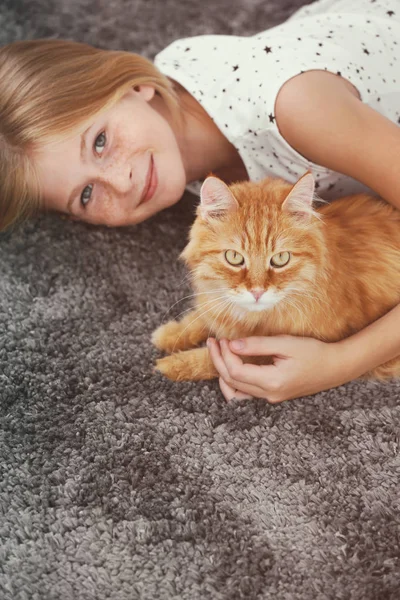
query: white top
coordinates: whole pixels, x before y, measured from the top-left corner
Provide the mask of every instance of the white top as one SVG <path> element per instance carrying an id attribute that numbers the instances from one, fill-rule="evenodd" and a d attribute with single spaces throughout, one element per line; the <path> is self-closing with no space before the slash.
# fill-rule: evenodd
<path id="1" fill-rule="evenodd" d="M 292 77 L 306 70 L 321 69 L 336 73 L 350 81 L 359 91 L 362 101 L 396 123 L 400 123 L 400 6 L 398 0 L 318 0 L 299 9 L 285 23 L 249 37 L 218 35 L 205 35 L 182 39 L 174 42 L 156 56 L 154 62 L 161 72 L 180 83 L 203 107 L 229 141 L 235 146 L 245 165 L 250 180 L 257 181 L 267 176 L 281 177 L 294 184 L 305 171 L 310 170 L 316 178 L 318 196 L 328 199 L 369 189 L 355 180 L 309 161 L 292 148 L 281 135 L 276 125 L 274 113 L 275 100 L 282 85 Z M 191 192 L 199 193 L 199 181 L 186 186 Z"/>

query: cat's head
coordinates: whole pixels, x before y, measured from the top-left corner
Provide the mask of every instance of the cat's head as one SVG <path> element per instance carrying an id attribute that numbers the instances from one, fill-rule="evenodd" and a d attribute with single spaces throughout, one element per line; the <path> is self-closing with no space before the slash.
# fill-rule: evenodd
<path id="1" fill-rule="evenodd" d="M 197 210 L 197 216 L 190 233 L 190 241 L 182 253 L 182 257 L 191 271 L 194 288 L 199 292 L 214 293 L 241 312 L 267 311 L 279 306 L 283 300 L 295 304 L 299 296 L 307 293 L 321 268 L 326 250 L 324 245 L 321 218 L 312 206 L 315 196 L 315 182 L 312 174 L 308 171 L 294 186 L 282 180 L 269 178 L 257 183 L 243 182 L 229 186 L 214 176 L 207 177 L 202 186 L 200 204 Z"/>

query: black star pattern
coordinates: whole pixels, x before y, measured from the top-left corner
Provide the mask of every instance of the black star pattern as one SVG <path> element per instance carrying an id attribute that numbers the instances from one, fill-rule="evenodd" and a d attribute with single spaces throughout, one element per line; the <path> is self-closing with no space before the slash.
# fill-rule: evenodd
<path id="1" fill-rule="evenodd" d="M 250 73 L 241 71 L 241 78 L 230 78 L 231 85 L 222 91 L 232 103 L 228 108 L 228 123 L 221 119 L 227 139 L 239 105 L 250 104 L 255 108 L 248 111 L 242 122 L 243 140 L 237 139 L 236 150 L 251 153 L 246 166 L 252 176 L 260 177 L 263 168 L 267 168 L 271 155 L 275 162 L 270 165 L 271 173 L 281 176 L 285 169 L 292 175 L 298 175 L 302 167 L 295 152 L 288 156 L 284 155 L 280 157 L 282 146 L 279 140 L 279 132 L 276 132 L 277 143 L 275 149 L 260 120 L 268 118 L 270 124 L 276 124 L 276 117 L 272 112 L 268 113 L 267 107 L 273 108 L 274 78 L 282 82 L 286 75 L 286 80 L 295 73 L 304 73 L 320 62 L 315 56 L 321 57 L 323 64 L 318 67 L 336 73 L 340 78 L 352 73 L 355 80 L 351 82 L 357 87 L 357 80 L 361 86 L 362 79 L 369 86 L 366 90 L 369 96 L 375 103 L 375 109 L 379 112 L 387 111 L 392 122 L 400 126 L 400 108 L 397 112 L 387 96 L 377 97 L 383 86 L 397 84 L 394 78 L 394 70 L 400 59 L 394 28 L 388 26 L 399 18 L 388 20 L 397 14 L 382 2 L 377 16 L 371 9 L 359 14 L 362 19 L 352 21 L 350 14 L 335 15 L 335 19 L 342 19 L 340 31 L 328 30 L 328 26 L 333 26 L 332 15 L 328 10 L 315 21 L 322 26 L 316 31 L 309 29 L 305 19 L 300 19 L 296 25 L 298 37 L 291 40 L 305 41 L 306 48 L 300 52 L 304 45 L 294 47 L 293 65 L 289 56 L 284 54 L 280 57 L 280 48 L 284 48 L 284 29 L 269 33 L 263 32 L 252 41 L 248 47 L 246 37 L 238 38 L 238 52 L 227 52 L 220 59 L 220 77 L 225 76 L 227 72 L 235 72 L 242 67 L 243 49 L 253 65 Z M 176 46 L 179 51 L 171 55 L 167 62 L 159 63 L 170 69 L 172 77 L 176 69 L 178 81 L 180 71 L 190 66 L 193 70 L 191 77 L 194 95 L 201 104 L 207 96 L 222 99 L 221 90 L 217 92 L 209 87 L 202 87 L 220 80 L 217 75 L 213 78 L 202 72 L 203 61 L 202 48 L 194 40 L 192 46 Z M 337 193 L 338 176 L 327 168 L 320 176 L 330 175 L 330 181 L 316 181 L 316 189 Z M 269 58 L 270 79 L 267 86 L 263 84 L 261 65 L 262 52 L 268 54 L 273 53 L 274 57 Z M 352 34 L 361 46 L 362 52 L 371 58 L 351 62 Z M 382 55 L 384 44 L 389 55 L 379 73 L 375 67 L 372 72 L 369 64 L 379 52 Z M 376 20 L 379 16 L 386 20 L 386 27 L 381 29 L 381 33 L 370 35 L 370 28 L 364 25 L 371 24 L 375 28 Z M 249 77 L 255 78 L 255 90 L 248 99 L 247 82 Z M 214 50 L 215 61 L 221 50 L 220 43 L 212 42 L 217 45 L 208 44 L 208 50 Z M 186 65 L 179 62 L 179 54 L 191 51 L 191 56 Z M 253 138 L 254 147 L 244 142 L 250 138 L 245 135 L 246 130 Z M 342 45 L 345 53 L 335 52 L 335 45 L 338 50 Z M 374 40 L 380 44 L 379 38 L 385 43 L 375 47 Z M 297 60 L 302 69 L 293 68 Z M 258 45 L 266 41 L 274 46 Z M 340 193 L 348 193 L 341 185 Z M 218 114 L 210 114 L 211 119 L 215 119 Z M 312 46 L 306 43 L 312 40 Z M 197 61 L 195 66 L 191 61 Z M 370 0 L 372 4 L 377 0 Z M 365 68 L 360 63 L 365 63 Z"/>

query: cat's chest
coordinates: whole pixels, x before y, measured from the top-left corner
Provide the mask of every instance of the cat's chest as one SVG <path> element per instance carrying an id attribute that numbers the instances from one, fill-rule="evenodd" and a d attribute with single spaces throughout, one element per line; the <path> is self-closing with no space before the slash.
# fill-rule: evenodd
<path id="1" fill-rule="evenodd" d="M 259 327 L 256 323 L 252 324 L 249 320 L 243 321 L 243 315 L 230 315 L 230 318 L 223 318 L 216 320 L 210 320 L 209 326 L 212 331 L 212 335 L 215 335 L 219 339 L 225 338 L 230 339 L 237 339 L 242 337 L 246 337 L 250 335 L 260 335 Z"/>

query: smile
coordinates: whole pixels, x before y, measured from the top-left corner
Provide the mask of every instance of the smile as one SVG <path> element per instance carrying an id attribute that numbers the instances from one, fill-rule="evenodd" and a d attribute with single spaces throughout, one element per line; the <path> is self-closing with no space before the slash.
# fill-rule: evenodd
<path id="1" fill-rule="evenodd" d="M 143 192 L 142 197 L 139 204 L 149 201 L 153 196 L 157 188 L 158 182 L 156 166 L 154 162 L 153 154 L 151 156 L 150 163 Z"/>

